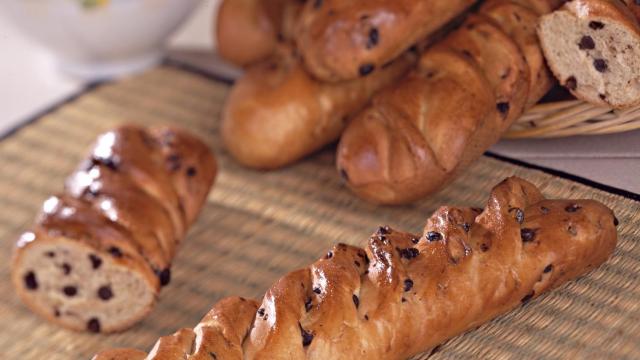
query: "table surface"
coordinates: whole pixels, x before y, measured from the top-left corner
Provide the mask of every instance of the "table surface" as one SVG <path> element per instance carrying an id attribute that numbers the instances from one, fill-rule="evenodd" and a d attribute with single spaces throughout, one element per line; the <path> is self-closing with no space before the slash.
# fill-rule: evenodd
<path id="1" fill-rule="evenodd" d="M 594 137 L 576 137 L 548 140 L 503 140 L 491 149 L 493 153 L 520 160 L 532 164 L 565 172 L 609 186 L 640 194 L 640 130 L 626 133 Z M 66 77 L 57 72 L 52 60 L 46 51 L 26 38 L 8 21 L 0 15 L 0 46 L 2 53 L 0 62 L 0 136 L 43 110 L 81 90 L 86 84 L 79 80 Z M 187 23 L 170 39 L 168 56 L 212 72 L 235 76 L 239 73 L 222 63 L 211 50 L 216 46 L 210 34 L 212 15 L 219 0 L 205 0 Z"/>

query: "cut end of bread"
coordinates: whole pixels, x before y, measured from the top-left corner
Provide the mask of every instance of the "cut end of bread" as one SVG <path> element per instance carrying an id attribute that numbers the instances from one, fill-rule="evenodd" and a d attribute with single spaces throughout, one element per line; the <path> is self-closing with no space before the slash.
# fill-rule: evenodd
<path id="1" fill-rule="evenodd" d="M 621 108 L 633 106 L 640 103 L 640 32 L 636 24 L 626 21 L 619 21 L 607 16 L 577 16 L 569 10 L 563 9 L 542 17 L 538 30 L 541 43 L 548 63 L 558 80 L 577 97 L 592 104 Z"/>
<path id="2" fill-rule="evenodd" d="M 74 330 L 107 333 L 125 329 L 146 315 L 155 302 L 158 289 L 149 281 L 149 277 L 142 272 L 133 271 L 123 263 L 127 260 L 122 258 L 122 254 L 109 254 L 101 253 L 86 245 L 80 245 L 77 241 L 58 236 L 44 241 L 31 242 L 18 249 L 13 266 L 13 281 L 19 295 L 26 304 L 35 312 L 55 323 Z M 26 233 L 23 238 L 35 237 L 34 233 Z"/>

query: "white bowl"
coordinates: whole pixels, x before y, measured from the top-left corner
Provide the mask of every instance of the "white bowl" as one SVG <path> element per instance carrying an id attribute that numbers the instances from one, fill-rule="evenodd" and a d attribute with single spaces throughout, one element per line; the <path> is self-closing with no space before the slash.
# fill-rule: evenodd
<path id="1" fill-rule="evenodd" d="M 170 34 L 181 24 L 201 0 L 0 0 L 0 11 L 28 35 L 49 49 L 54 55 L 62 71 L 86 79 L 95 80 L 130 74 L 161 61 L 165 43 Z"/>

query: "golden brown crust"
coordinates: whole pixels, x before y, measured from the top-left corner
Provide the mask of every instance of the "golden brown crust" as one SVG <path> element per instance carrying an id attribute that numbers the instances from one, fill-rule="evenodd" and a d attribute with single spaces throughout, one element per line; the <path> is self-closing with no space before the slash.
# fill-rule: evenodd
<path id="1" fill-rule="evenodd" d="M 217 50 L 223 58 L 238 66 L 246 66 L 266 59 L 275 53 L 278 43 L 290 41 L 295 30 L 295 24 L 302 7 L 302 2 L 298 0 L 224 0 L 218 8 L 215 34 L 217 46 Z"/>
<path id="2" fill-rule="evenodd" d="M 349 118 L 366 104 L 374 93 L 401 77 L 415 62 L 416 54 L 407 53 L 383 69 L 367 77 L 341 83 L 322 83 L 312 78 L 302 67 L 293 50 L 285 48 L 279 58 L 250 67 L 243 77 L 237 81 L 227 99 L 223 110 L 222 135 L 226 148 L 236 160 L 247 166 L 260 169 L 275 169 L 292 163 L 338 138 L 346 125 Z"/>
<path id="3" fill-rule="evenodd" d="M 44 204 L 33 231 L 25 233 L 18 242 L 12 265 L 14 283 L 21 298 L 36 312 L 50 320 L 71 329 L 98 332 L 109 332 L 121 330 L 137 322 L 150 311 L 161 286 L 169 283 L 171 262 L 188 226 L 193 222 L 205 200 L 216 174 L 216 163 L 207 146 L 198 139 L 182 130 L 168 127 L 149 129 L 128 125 L 103 134 L 98 139 L 89 156 L 68 179 L 62 195 L 50 197 Z"/>
<path id="4" fill-rule="evenodd" d="M 400 0 L 390 1 L 376 0 L 372 1 L 352 0 L 326 0 L 322 1 L 308 1 L 300 16 L 298 32 L 296 38 L 296 43 L 304 59 L 306 67 L 315 77 L 324 81 L 341 81 L 356 78 L 376 71 L 411 47 L 424 39 L 460 14 L 476 1 L 470 0 L 426 1 Z"/>
<path id="5" fill-rule="evenodd" d="M 397 231 L 383 226 L 369 239 L 366 249 L 339 244 L 311 266 L 291 273 L 278 280 L 268 291 L 256 313 L 254 305 L 244 308 L 216 305 L 215 310 L 244 319 L 236 322 L 219 323 L 224 328 L 241 336 L 227 337 L 228 344 L 244 351 L 231 353 L 223 359 L 403 359 L 428 350 L 448 339 L 521 305 L 558 286 L 587 272 L 603 263 L 612 254 L 617 238 L 613 213 L 601 203 L 590 200 L 546 200 L 535 186 L 519 178 L 508 178 L 495 187 L 484 210 L 469 208 L 441 207 L 428 220 L 422 236 Z M 161 340 L 161 344 L 180 343 L 166 348 L 167 352 L 189 347 L 182 344 L 180 332 L 170 340 Z M 180 359 L 202 359 L 189 352 L 180 352 Z M 196 333 L 195 344 L 206 342 Z M 249 330 L 247 319 L 254 322 Z"/>
<path id="6" fill-rule="evenodd" d="M 548 91 L 552 84 L 535 37 L 535 24 L 538 18 L 533 12 L 511 1 L 500 0 L 487 2 L 477 14 L 469 16 L 462 26 L 429 49 L 423 56 L 418 69 L 393 86 L 375 96 L 370 106 L 364 110 L 349 124 L 340 141 L 337 156 L 337 166 L 350 188 L 366 200 L 377 203 L 390 204 L 408 203 L 438 191 L 499 139 L 501 135 L 523 112 L 525 108 L 535 103 Z M 466 63 L 449 55 L 447 60 L 441 55 L 443 51 L 454 51 L 466 59 Z M 434 77 L 423 74 L 436 74 L 439 70 L 444 74 Z"/>

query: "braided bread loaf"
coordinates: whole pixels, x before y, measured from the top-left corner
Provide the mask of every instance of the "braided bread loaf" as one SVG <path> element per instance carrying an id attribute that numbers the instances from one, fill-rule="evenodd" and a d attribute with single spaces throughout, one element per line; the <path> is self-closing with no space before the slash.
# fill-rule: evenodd
<path id="1" fill-rule="evenodd" d="M 535 186 L 521 179 L 508 178 L 494 188 L 485 209 L 442 207 L 428 220 L 422 237 L 382 227 L 371 237 L 365 249 L 341 244 L 337 245 L 322 258 L 307 268 L 292 272 L 280 279 L 268 290 L 261 303 L 241 298 L 231 298 L 220 301 L 194 329 L 183 329 L 170 336 L 161 338 L 147 357 L 132 350 L 108 350 L 96 356 L 94 360 L 121 359 L 359 359 L 403 359 L 427 350 L 452 337 L 477 326 L 599 266 L 611 255 L 617 241 L 616 220 L 611 210 L 599 202 L 588 200 L 546 200 Z"/>
<path id="2" fill-rule="evenodd" d="M 215 33 L 217 52 L 225 59 L 238 66 L 246 66 L 266 59 L 275 53 L 279 43 L 292 41 L 296 22 L 303 5 L 303 1 L 297 0 L 223 0 L 218 9 Z"/>
<path id="3" fill-rule="evenodd" d="M 640 3 L 632 0 L 625 0 L 626 4 L 619 0 L 576 0 L 568 3 L 559 10 L 542 18 L 540 23 L 538 32 L 543 49 L 549 65 L 560 82 L 578 98 L 596 105 L 617 108 L 625 108 L 640 104 L 640 23 Z"/>
<path id="4" fill-rule="evenodd" d="M 58 324 L 76 330 L 86 330 L 96 332 L 109 332 L 121 330 L 140 320 L 153 307 L 161 286 L 167 285 L 170 279 L 170 265 L 179 244 L 201 209 L 216 175 L 216 162 L 208 147 L 198 139 L 182 130 L 166 127 L 147 129 L 135 126 L 122 126 L 99 137 L 89 156 L 67 180 L 64 193 L 46 199 L 33 230 L 24 233 L 17 244 L 12 266 L 12 279 L 20 297 L 33 311 Z"/>
<path id="5" fill-rule="evenodd" d="M 303 57 L 307 69 L 317 78 L 324 81 L 343 81 L 367 75 L 380 69 L 412 46 L 421 41 L 469 8 L 476 0 L 419 1 L 413 0 L 396 0 L 392 1 L 376 0 L 321 0 L 307 2 L 301 13 L 296 38 L 296 43 Z"/>
<path id="6" fill-rule="evenodd" d="M 249 67 L 244 75 L 234 85 L 225 102 L 222 118 L 222 135 L 226 148 L 234 158 L 244 165 L 261 169 L 273 169 L 287 165 L 317 150 L 338 138 L 344 129 L 350 117 L 367 104 L 373 94 L 400 78 L 416 63 L 417 55 L 412 52 L 407 53 L 370 76 L 340 83 L 323 83 L 312 78 L 302 67 L 299 59 L 294 50 L 284 46 L 276 58 Z"/>
<path id="7" fill-rule="evenodd" d="M 363 198 L 377 203 L 394 204 L 410 202 L 433 193 L 441 188 L 497 141 L 500 137 L 528 106 L 535 104 L 552 86 L 552 78 L 545 66 L 535 32 L 538 15 L 533 9 L 541 6 L 523 7 L 524 0 L 494 0 L 484 3 L 478 13 L 469 16 L 463 25 L 423 54 L 416 69 L 396 84 L 377 94 L 369 107 L 364 110 L 349 124 L 340 141 L 337 157 L 337 167 L 350 188 Z M 540 4 L 539 0 L 528 4 Z"/>

